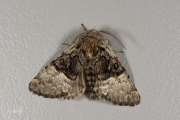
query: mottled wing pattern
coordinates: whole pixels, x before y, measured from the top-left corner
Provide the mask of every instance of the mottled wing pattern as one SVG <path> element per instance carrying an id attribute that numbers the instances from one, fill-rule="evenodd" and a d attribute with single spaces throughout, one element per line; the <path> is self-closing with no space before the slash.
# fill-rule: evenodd
<path id="1" fill-rule="evenodd" d="M 113 50 L 109 50 L 112 55 L 108 52 L 106 51 L 103 52 L 102 50 L 101 54 L 97 58 L 95 66 L 97 78 L 96 84 L 94 88 L 94 90 L 98 97 L 107 101 L 111 102 L 111 103 L 123 106 L 134 106 L 139 104 L 140 102 L 140 96 L 133 82 L 127 72 L 122 65 L 116 56 L 112 56 L 115 55 Z"/>
<path id="2" fill-rule="evenodd" d="M 29 84 L 29 90 L 32 92 L 41 96 L 52 98 L 56 98 L 60 97 L 63 99 L 72 99 L 79 96 L 84 93 L 84 92 L 86 88 L 84 80 L 82 68 L 83 64 L 83 58 L 80 53 L 79 53 L 75 50 L 74 50 L 69 53 L 65 51 L 59 56 L 55 59 L 47 66 L 41 70 L 38 74 Z"/>

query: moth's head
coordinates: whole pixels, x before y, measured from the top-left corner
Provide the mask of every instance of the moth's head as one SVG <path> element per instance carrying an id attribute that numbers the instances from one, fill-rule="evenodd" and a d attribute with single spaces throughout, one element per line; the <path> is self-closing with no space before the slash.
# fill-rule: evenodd
<path id="1" fill-rule="evenodd" d="M 100 33 L 104 33 L 109 35 L 116 39 L 122 46 L 126 49 L 124 45 L 122 44 L 118 38 L 111 33 L 107 31 L 101 30 L 97 31 L 96 29 L 87 30 L 87 28 L 82 24 L 81 24 L 84 29 L 85 33 L 93 33 L 95 37 L 96 35 L 97 38 L 102 37 Z"/>
<path id="2" fill-rule="evenodd" d="M 93 29 L 87 30 L 87 29 L 82 23 L 83 29 L 84 27 L 84 32 L 78 36 L 78 41 L 79 43 L 77 44 L 81 45 L 82 50 L 85 56 L 89 57 L 87 58 L 92 58 L 99 50 L 100 48 L 102 51 L 102 47 L 104 51 L 105 48 L 101 46 L 103 46 L 109 42 L 106 42 L 106 40 L 102 35 L 101 33 L 103 33 L 111 35 L 113 37 L 122 45 L 121 43 L 114 35 L 107 31 Z M 123 47 L 125 48 L 124 45 Z"/>
<path id="3" fill-rule="evenodd" d="M 104 39 L 102 35 L 95 29 L 93 29 L 85 31 L 80 40 L 79 39 L 80 43 L 82 52 L 83 50 L 84 55 L 90 59 L 94 56 L 95 56 L 98 51 L 99 51 L 99 47 L 100 41 L 102 41 Z"/>
<path id="4" fill-rule="evenodd" d="M 98 47 L 97 43 L 92 40 L 87 40 L 87 41 L 83 43 L 82 48 L 82 50 L 86 57 L 87 56 L 88 58 L 92 58 L 98 51 Z"/>

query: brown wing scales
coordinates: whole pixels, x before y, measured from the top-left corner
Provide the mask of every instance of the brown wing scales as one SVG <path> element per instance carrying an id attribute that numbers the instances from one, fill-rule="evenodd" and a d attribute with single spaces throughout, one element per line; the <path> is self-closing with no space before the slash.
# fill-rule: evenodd
<path id="1" fill-rule="evenodd" d="M 134 106 L 140 103 L 140 96 L 135 86 L 127 72 L 121 64 L 117 58 L 114 58 L 110 57 L 108 53 L 106 53 L 100 55 L 100 59 L 97 59 L 96 66 L 96 70 L 98 80 L 96 82 L 96 86 L 95 84 L 94 90 L 99 98 L 105 99 L 105 100 L 110 102 L 114 104 L 125 106 Z"/>
<path id="2" fill-rule="evenodd" d="M 80 61 L 80 56 L 77 55 L 79 54 L 63 54 L 59 57 L 58 57 L 54 60 L 47 66 L 41 70 L 38 74 L 29 84 L 29 90 L 32 92 L 41 96 L 47 97 L 54 98 L 60 97 L 64 99 L 72 99 L 76 97 L 77 97 L 83 93 L 84 93 L 86 87 L 85 84 L 83 77 L 83 73 L 82 68 L 83 61 L 81 59 Z"/>

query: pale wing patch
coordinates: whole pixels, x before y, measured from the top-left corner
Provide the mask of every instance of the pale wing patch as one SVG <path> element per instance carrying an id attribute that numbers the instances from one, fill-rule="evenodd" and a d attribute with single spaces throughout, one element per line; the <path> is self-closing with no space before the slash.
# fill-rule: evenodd
<path id="1" fill-rule="evenodd" d="M 137 90 L 132 81 L 128 76 L 127 72 L 125 71 L 120 75 L 116 77 L 111 77 L 104 81 L 98 81 L 96 86 L 98 87 L 94 88 L 95 92 L 96 91 L 99 97 L 100 98 L 104 99 L 114 104 L 125 106 L 131 106 L 138 105 L 140 102 L 140 96 Z"/>
<path id="2" fill-rule="evenodd" d="M 80 73 L 76 79 L 77 80 L 73 80 L 73 81 L 67 78 L 64 73 L 56 71 L 56 69 L 52 66 L 49 65 L 49 66 L 41 70 L 37 76 L 29 83 L 29 90 L 36 94 L 46 97 L 55 98 L 60 97 L 63 99 L 72 99 L 79 96 L 83 93 L 84 93 L 85 89 L 85 85 L 82 72 Z"/>

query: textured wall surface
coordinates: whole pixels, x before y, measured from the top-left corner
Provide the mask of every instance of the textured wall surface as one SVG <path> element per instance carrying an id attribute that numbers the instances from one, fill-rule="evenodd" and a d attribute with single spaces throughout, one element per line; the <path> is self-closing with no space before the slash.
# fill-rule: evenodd
<path id="1" fill-rule="evenodd" d="M 52 119 L 67 120 L 163 120 L 180 120 L 180 41 L 180 0 L 138 0 L 134 1 L 130 0 L 90 0 L 92 1 L 78 0 L 71 1 L 63 0 L 38 0 L 10 0 L 12 1 L 0 0 L 0 79 L 0 119 L 5 120 L 48 120 Z M 104 35 L 109 39 L 111 44 L 115 50 L 123 50 L 124 54 L 116 53 L 134 81 L 137 88 L 140 93 L 142 101 L 138 106 L 132 107 L 126 107 L 116 106 L 100 100 L 89 100 L 83 95 L 76 99 L 70 101 L 66 101 L 59 99 L 49 99 L 40 97 L 29 92 L 28 85 L 32 78 L 38 73 L 41 68 L 47 64 L 57 55 L 68 47 L 61 44 L 64 42 L 70 44 L 77 35 L 83 31 L 81 24 L 82 22 L 88 28 L 94 28 L 101 29 L 112 32 L 121 39 L 121 40 L 128 50 L 124 50 L 120 44 L 110 36 Z"/>

